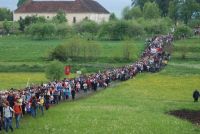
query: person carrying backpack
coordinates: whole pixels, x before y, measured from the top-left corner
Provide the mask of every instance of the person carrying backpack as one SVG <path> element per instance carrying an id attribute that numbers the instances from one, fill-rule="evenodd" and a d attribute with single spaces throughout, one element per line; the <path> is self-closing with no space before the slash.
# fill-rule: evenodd
<path id="1" fill-rule="evenodd" d="M 9 127 L 13 133 L 12 120 L 12 115 L 14 111 L 9 105 L 9 102 L 6 102 L 4 105 L 3 111 L 4 113 L 4 121 L 6 133 L 7 132 L 8 132 Z"/>
<path id="2" fill-rule="evenodd" d="M 19 128 L 19 123 L 22 113 L 22 109 L 21 105 L 17 102 L 15 102 L 14 109 L 13 107 L 15 114 L 16 128 Z"/>

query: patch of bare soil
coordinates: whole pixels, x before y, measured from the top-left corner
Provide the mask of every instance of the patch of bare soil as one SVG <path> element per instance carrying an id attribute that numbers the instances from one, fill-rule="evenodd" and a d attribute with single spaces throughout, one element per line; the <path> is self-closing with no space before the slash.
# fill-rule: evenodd
<path id="1" fill-rule="evenodd" d="M 182 109 L 184 110 L 178 110 L 169 112 L 169 114 L 179 118 L 182 119 L 187 120 L 191 122 L 196 125 L 200 125 L 200 110 L 196 111 L 192 110 L 188 110 Z"/>

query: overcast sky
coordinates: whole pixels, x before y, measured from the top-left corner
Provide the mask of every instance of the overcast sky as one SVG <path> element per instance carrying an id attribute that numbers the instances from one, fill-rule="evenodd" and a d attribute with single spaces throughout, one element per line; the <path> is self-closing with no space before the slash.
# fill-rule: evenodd
<path id="1" fill-rule="evenodd" d="M 101 4 L 108 10 L 111 12 L 114 12 L 117 16 L 121 16 L 121 13 L 124 7 L 126 6 L 130 6 L 131 4 L 131 0 L 95 0 L 97 1 Z M 8 8 L 12 10 L 15 10 L 17 8 L 16 4 L 17 6 L 17 1 L 19 0 L 0 0 L 0 7 L 4 7 Z"/>

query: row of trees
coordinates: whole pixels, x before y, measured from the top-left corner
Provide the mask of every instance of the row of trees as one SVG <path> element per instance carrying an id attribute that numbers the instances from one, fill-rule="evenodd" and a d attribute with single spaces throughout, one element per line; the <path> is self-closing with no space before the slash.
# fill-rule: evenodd
<path id="1" fill-rule="evenodd" d="M 51 20 L 47 20 L 43 17 L 32 16 L 28 16 L 23 19 L 21 18 L 18 23 L 16 22 L 12 22 L 4 21 L 3 26 L 3 28 L 6 34 L 15 32 L 16 33 L 21 33 L 19 32 L 25 33 L 25 34 L 33 39 L 41 39 L 64 38 L 70 36 L 79 35 L 86 38 L 90 40 L 96 39 L 103 40 L 122 40 L 126 38 L 130 38 L 134 37 L 138 38 L 143 37 L 147 35 L 158 34 L 164 34 L 168 33 L 171 26 L 172 26 L 172 22 L 167 18 L 160 18 L 152 20 L 150 20 L 146 22 L 145 18 L 140 18 L 132 20 L 119 20 L 115 17 L 110 16 L 110 21 L 99 24 L 93 21 L 86 19 L 81 22 L 71 26 L 70 26 L 65 22 L 67 21 L 65 16 L 66 15 L 61 12 Z"/>
<path id="2" fill-rule="evenodd" d="M 4 21 L 3 24 L 4 33 L 8 34 L 11 33 L 19 33 L 20 31 L 30 38 L 43 40 L 48 39 L 59 39 L 74 36 L 80 36 L 89 40 L 95 40 L 93 39 L 104 40 L 123 40 L 127 38 L 141 38 L 158 34 L 166 34 L 172 32 L 173 22 L 171 19 L 166 17 L 164 18 L 149 19 L 147 22 L 145 18 L 141 17 L 137 19 L 125 20 L 112 19 L 108 22 L 103 22 L 105 23 L 98 24 L 93 21 L 89 20 L 85 20 L 70 27 L 66 22 L 59 23 L 59 19 L 55 21 L 48 21 L 41 17 L 31 16 L 33 17 L 27 17 L 24 19 L 22 19 L 18 22 L 20 23 Z M 192 35 L 192 29 L 187 26 L 183 24 L 179 24 L 175 29 L 176 37 L 181 36 L 180 29 L 186 29 L 183 31 L 191 31 L 186 35 Z"/>
<path id="3" fill-rule="evenodd" d="M 174 26 L 174 21 L 177 26 L 175 29 L 177 36 L 180 36 L 177 31 L 181 31 L 177 29 L 185 28 L 185 31 L 192 31 L 188 26 L 193 28 L 200 25 L 199 13 L 199 1 L 195 0 L 191 0 L 191 3 L 186 3 L 189 1 L 187 0 L 141 0 L 133 0 L 133 6 L 124 8 L 123 13 L 123 18 L 119 19 L 113 14 L 110 15 L 110 21 L 98 24 L 93 21 L 86 19 L 81 22 L 72 26 L 68 26 L 65 12 L 59 11 L 55 17 L 51 20 L 47 20 L 43 17 L 33 16 L 28 16 L 23 19 L 21 18 L 17 24 L 6 21 L 3 26 L 4 32 L 6 34 L 15 32 L 19 33 L 20 31 L 23 33 L 34 39 L 45 39 L 60 38 L 64 38 L 68 35 L 72 36 L 79 35 L 86 38 L 90 40 L 96 39 L 105 40 L 122 40 L 126 38 L 130 38 L 134 37 L 138 38 L 155 35 L 156 34 L 165 34 L 172 31 L 171 30 Z M 183 16 L 183 12 L 185 12 L 190 9 L 190 17 Z M 181 22 L 177 23 L 177 22 L 182 20 L 187 26 L 183 25 Z M 21 0 L 19 6 L 25 2 L 25 0 Z M 184 20 L 185 17 L 187 20 Z M 188 22 L 189 17 L 190 21 Z"/>
<path id="4" fill-rule="evenodd" d="M 178 21 L 182 21 L 186 24 L 187 24 L 191 21 L 189 20 L 199 20 L 200 18 L 200 1 L 198 0 L 132 0 L 132 6 L 133 7 L 129 8 L 128 7 L 124 9 L 123 16 L 125 19 L 129 19 L 141 17 L 142 16 L 146 18 L 147 19 L 149 19 L 161 17 L 169 17 L 173 20 L 176 25 Z"/>

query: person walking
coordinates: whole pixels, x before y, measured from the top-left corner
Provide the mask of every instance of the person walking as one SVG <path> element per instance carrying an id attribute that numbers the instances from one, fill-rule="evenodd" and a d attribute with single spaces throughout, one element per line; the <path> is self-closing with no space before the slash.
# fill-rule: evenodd
<path id="1" fill-rule="evenodd" d="M 16 128 L 18 129 L 19 128 L 19 124 L 22 114 L 22 106 L 17 102 L 15 102 L 14 109 L 15 114 Z"/>
<path id="2" fill-rule="evenodd" d="M 39 105 L 39 109 L 41 110 L 43 116 L 44 114 L 44 98 L 42 94 L 39 98 L 39 103 L 38 101 Z"/>
<path id="3" fill-rule="evenodd" d="M 198 101 L 200 94 L 198 90 L 196 90 L 193 92 L 193 96 L 194 102 L 198 102 Z"/>
<path id="4" fill-rule="evenodd" d="M 31 113 L 32 117 L 34 117 L 35 119 L 36 115 L 37 105 L 37 101 L 35 96 L 33 96 L 31 102 Z"/>
<path id="5" fill-rule="evenodd" d="M 76 92 L 75 89 L 73 89 L 71 90 L 72 100 L 75 100 L 75 96 Z"/>
<path id="6" fill-rule="evenodd" d="M 6 102 L 4 105 L 3 111 L 4 113 L 4 119 L 5 131 L 8 132 L 9 127 L 13 133 L 12 121 L 12 117 L 14 110 L 9 106 L 9 102 Z"/>

